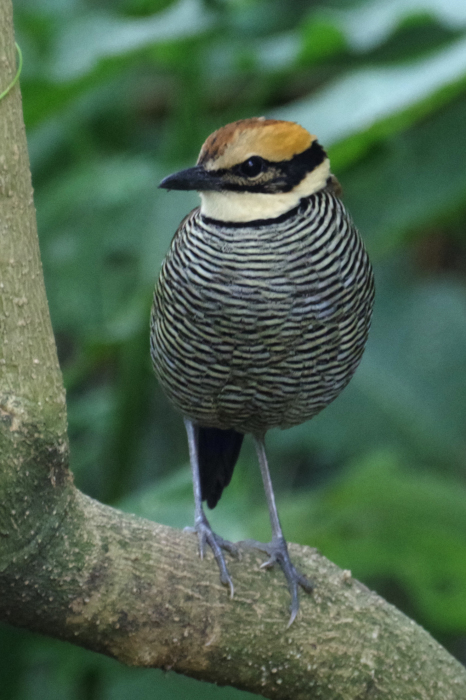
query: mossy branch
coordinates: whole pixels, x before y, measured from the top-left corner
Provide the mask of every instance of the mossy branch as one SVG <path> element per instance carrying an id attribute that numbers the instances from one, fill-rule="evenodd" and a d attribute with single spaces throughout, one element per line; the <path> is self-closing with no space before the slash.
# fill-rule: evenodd
<path id="1" fill-rule="evenodd" d="M 373 699 L 463 700 L 466 696 L 466 670 L 417 625 L 311 549 L 292 546 L 294 561 L 317 584 L 313 596 L 302 596 L 301 613 L 294 625 L 287 630 L 289 596 L 279 572 L 259 571 L 260 557 L 244 549 L 242 559 L 229 564 L 237 588 L 233 601 L 219 582 L 217 568 L 210 556 L 204 561 L 198 559 L 196 537 L 118 512 L 81 494 L 73 485 L 69 471 L 64 393 L 46 301 L 39 255 L 30 176 L 19 89 L 16 85 L 0 102 L 0 318 L 2 338 L 0 362 L 0 620 L 59 638 L 113 657 L 126 664 L 170 669 L 207 681 L 236 686 L 270 698 Z M 0 78 L 7 86 L 16 72 L 11 1 L 0 0 Z"/>

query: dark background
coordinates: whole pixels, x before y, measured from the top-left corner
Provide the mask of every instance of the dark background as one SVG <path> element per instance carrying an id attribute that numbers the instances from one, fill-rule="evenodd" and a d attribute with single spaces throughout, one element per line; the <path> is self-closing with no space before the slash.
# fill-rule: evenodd
<path id="1" fill-rule="evenodd" d="M 375 267 L 377 296 L 373 326 L 365 357 L 348 390 L 317 418 L 288 432 L 272 431 L 268 437 L 271 466 L 285 532 L 289 540 L 314 546 L 422 624 L 458 658 L 466 662 L 466 5 L 463 0 L 376 0 L 368 3 L 340 0 L 323 3 L 264 0 L 15 0 L 15 27 L 25 60 L 21 81 L 46 285 L 68 399 L 73 472 L 78 486 L 93 497 L 179 528 L 192 523 L 192 494 L 182 419 L 169 407 L 152 374 L 148 345 L 148 319 L 153 286 L 164 254 L 180 220 L 197 202 L 197 195 L 157 190 L 161 177 L 194 163 L 204 138 L 217 127 L 238 118 L 263 115 L 296 120 L 319 137 L 343 186 L 344 198 L 366 242 Z M 0 628 L 0 694 L 3 700 L 105 700 L 239 697 L 244 694 L 160 672 L 128 669 L 96 654 L 7 627 Z M 248 441 L 231 484 L 211 518 L 215 529 L 229 538 L 269 538 L 268 520 L 258 468 Z"/>

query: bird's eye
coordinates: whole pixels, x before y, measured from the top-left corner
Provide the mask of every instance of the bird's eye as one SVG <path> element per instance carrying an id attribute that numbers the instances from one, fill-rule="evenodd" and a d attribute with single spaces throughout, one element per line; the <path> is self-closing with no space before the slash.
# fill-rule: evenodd
<path id="1" fill-rule="evenodd" d="M 258 156 L 252 156 L 241 164 L 239 167 L 239 169 L 242 175 L 248 177 L 255 177 L 263 170 L 264 164 L 263 159 Z"/>

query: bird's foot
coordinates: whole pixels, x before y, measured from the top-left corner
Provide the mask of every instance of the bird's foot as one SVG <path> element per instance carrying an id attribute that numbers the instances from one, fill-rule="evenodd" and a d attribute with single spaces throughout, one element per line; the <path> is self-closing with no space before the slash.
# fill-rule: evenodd
<path id="1" fill-rule="evenodd" d="M 245 540 L 240 544 L 265 552 L 270 558 L 260 566 L 263 568 L 271 568 L 278 563 L 282 570 L 285 576 L 291 596 L 291 604 L 290 608 L 291 614 L 287 627 L 288 629 L 296 618 L 299 608 L 298 586 L 301 586 L 307 593 L 311 593 L 314 587 L 312 583 L 302 574 L 297 570 L 291 562 L 286 541 L 282 536 L 278 538 L 273 538 L 270 543 L 262 543 L 255 540 Z"/>
<path id="2" fill-rule="evenodd" d="M 184 528 L 185 531 L 196 532 L 198 536 L 199 546 L 199 554 L 201 559 L 204 559 L 206 543 L 211 548 L 220 572 L 220 579 L 222 584 L 229 587 L 230 591 L 230 597 L 233 598 L 234 594 L 234 588 L 232 580 L 225 562 L 224 555 L 222 549 L 228 552 L 235 557 L 239 558 L 239 551 L 233 543 L 224 539 L 215 533 L 213 531 L 205 515 L 204 514 L 196 519 L 194 527 L 188 527 Z"/>

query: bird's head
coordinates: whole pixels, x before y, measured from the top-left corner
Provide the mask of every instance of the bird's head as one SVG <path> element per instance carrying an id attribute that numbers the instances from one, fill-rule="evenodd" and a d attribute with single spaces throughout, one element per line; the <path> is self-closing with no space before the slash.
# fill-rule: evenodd
<path id="1" fill-rule="evenodd" d="M 331 177 L 329 161 L 325 152 L 313 135 L 296 123 L 262 118 L 252 118 L 234 122 L 219 129 L 209 136 L 202 147 L 196 166 L 166 177 L 159 186 L 166 189 L 197 190 L 201 196 L 201 212 L 210 218 L 228 222 L 243 222 L 276 218 L 297 206 L 300 200 L 324 188 Z"/>

